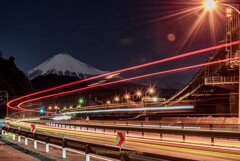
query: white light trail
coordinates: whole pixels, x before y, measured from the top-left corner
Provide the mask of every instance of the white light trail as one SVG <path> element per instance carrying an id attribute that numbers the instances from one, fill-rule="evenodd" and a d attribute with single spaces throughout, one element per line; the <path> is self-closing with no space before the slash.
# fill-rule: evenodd
<path id="1" fill-rule="evenodd" d="M 137 108 L 126 108 L 114 109 L 98 110 L 92 110 L 80 111 L 66 112 L 62 114 L 86 114 L 97 113 L 101 113 L 118 112 L 128 112 L 145 111 L 158 111 L 175 110 L 181 110 L 194 109 L 194 106 L 190 106 L 190 105 L 188 106 L 177 106 L 161 107 L 153 107 Z"/>

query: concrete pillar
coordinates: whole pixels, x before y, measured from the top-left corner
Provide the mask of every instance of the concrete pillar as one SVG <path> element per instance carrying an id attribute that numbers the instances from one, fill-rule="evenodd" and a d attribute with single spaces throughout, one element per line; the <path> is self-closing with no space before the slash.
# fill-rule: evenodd
<path id="1" fill-rule="evenodd" d="M 34 140 L 34 149 L 37 149 L 37 140 Z"/>
<path id="2" fill-rule="evenodd" d="M 25 137 L 25 142 L 24 140 L 26 146 L 27 144 L 28 146 L 28 139 L 29 138 Z"/>
<path id="3" fill-rule="evenodd" d="M 49 139 L 50 138 L 46 137 L 46 153 L 49 153 Z"/>
<path id="4" fill-rule="evenodd" d="M 62 147 L 62 158 L 65 159 L 66 157 L 66 147 Z"/>
<path id="5" fill-rule="evenodd" d="M 49 153 L 49 145 L 50 144 L 46 143 L 46 153 Z"/>
<path id="6" fill-rule="evenodd" d="M 66 142 L 65 144 L 64 134 L 63 136 L 62 149 L 62 158 L 65 159 L 66 157 Z"/>
<path id="7" fill-rule="evenodd" d="M 85 153 L 86 159 L 85 157 L 86 161 L 90 161 L 90 148 L 88 144 L 87 143 Z"/>
<path id="8" fill-rule="evenodd" d="M 21 141 L 21 137 L 22 136 L 18 135 L 18 140 L 19 144 Z"/>
<path id="9" fill-rule="evenodd" d="M 16 140 L 14 132 L 12 136 L 14 141 L 15 140 Z"/>
<path id="10" fill-rule="evenodd" d="M 20 129 L 22 128 L 18 127 L 19 132 L 18 135 L 18 142 L 20 143 L 21 142 Z"/>

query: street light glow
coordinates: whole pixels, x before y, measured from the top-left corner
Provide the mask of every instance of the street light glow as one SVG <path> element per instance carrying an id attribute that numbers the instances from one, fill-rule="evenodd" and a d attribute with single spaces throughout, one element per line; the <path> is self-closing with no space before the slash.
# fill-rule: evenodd
<path id="1" fill-rule="evenodd" d="M 83 104 L 84 102 L 84 100 L 85 99 L 81 98 L 78 100 L 79 104 Z"/>
<path id="2" fill-rule="evenodd" d="M 118 96 L 117 96 L 113 99 L 117 102 L 120 100 Z"/>
<path id="3" fill-rule="evenodd" d="M 216 6 L 215 1 L 213 0 L 206 0 L 204 3 L 204 5 L 205 9 L 209 11 L 214 9 Z"/>
<path id="4" fill-rule="evenodd" d="M 148 90 L 149 93 L 152 94 L 156 91 L 155 90 L 153 87 L 150 87 Z"/>
<path id="5" fill-rule="evenodd" d="M 130 97 L 130 95 L 129 94 L 125 94 L 125 99 L 129 99 Z"/>
<path id="6" fill-rule="evenodd" d="M 42 107 L 40 110 L 41 115 L 42 114 L 44 113 L 44 109 Z"/>
<path id="7" fill-rule="evenodd" d="M 141 96 L 142 94 L 139 90 L 136 94 L 137 96 Z"/>

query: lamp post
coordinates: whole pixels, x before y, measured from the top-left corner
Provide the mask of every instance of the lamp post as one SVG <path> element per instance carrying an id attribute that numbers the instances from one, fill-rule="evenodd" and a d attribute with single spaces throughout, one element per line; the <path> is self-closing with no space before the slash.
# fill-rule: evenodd
<path id="1" fill-rule="evenodd" d="M 231 9 L 235 11 L 238 15 L 238 18 L 236 23 L 238 23 L 235 25 L 238 25 L 238 38 L 240 41 L 240 13 L 239 9 L 238 9 L 235 7 L 231 5 L 223 3 L 218 3 L 220 4 L 227 7 L 226 11 L 226 15 L 228 18 L 232 16 L 232 14 Z M 240 59 L 238 59 L 238 71 L 239 69 L 238 78 L 239 76 L 238 85 L 238 118 L 240 118 Z M 204 3 L 204 5 L 205 9 L 209 10 L 213 10 L 215 8 L 216 4 L 214 0 L 206 0 Z M 240 43 L 238 46 L 238 56 L 240 56 Z"/>

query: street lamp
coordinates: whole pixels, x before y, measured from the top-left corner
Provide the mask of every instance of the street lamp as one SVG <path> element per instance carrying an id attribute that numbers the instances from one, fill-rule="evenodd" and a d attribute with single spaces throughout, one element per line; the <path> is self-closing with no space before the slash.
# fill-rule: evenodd
<path id="1" fill-rule="evenodd" d="M 142 95 L 142 93 L 139 89 L 136 93 L 137 98 L 138 97 L 141 97 Z"/>
<path id="2" fill-rule="evenodd" d="M 54 108 L 56 111 L 58 108 L 57 104 Z"/>
<path id="3" fill-rule="evenodd" d="M 130 94 L 126 93 L 124 96 L 124 97 L 126 100 L 130 99 Z"/>
<path id="4" fill-rule="evenodd" d="M 114 101 L 118 103 L 120 99 L 117 95 L 114 99 Z"/>
<path id="5" fill-rule="evenodd" d="M 151 86 L 148 90 L 148 92 L 150 95 L 154 93 L 155 91 L 156 90 L 152 87 Z"/>
<path id="6" fill-rule="evenodd" d="M 205 0 L 204 5 L 205 9 L 209 11 L 214 10 L 214 9 L 216 6 L 215 1 L 213 0 Z"/>
<path id="7" fill-rule="evenodd" d="M 134 97 L 135 95 L 137 99 L 140 99 L 142 96 L 142 91 L 141 90 L 137 90 L 133 96 L 133 103 L 134 101 Z"/>
<path id="8" fill-rule="evenodd" d="M 237 21 L 238 25 L 239 39 L 240 41 L 240 13 L 239 9 L 238 9 L 235 7 L 231 5 L 223 3 L 220 3 L 224 6 L 227 6 L 226 11 L 226 16 L 227 18 L 231 18 L 232 16 L 232 10 L 234 10 L 238 15 L 238 23 Z M 239 80 L 238 85 L 239 83 L 239 87 L 238 92 L 239 90 L 238 97 L 238 116 L 240 119 L 240 59 L 237 60 L 239 61 L 238 64 L 239 73 L 238 77 L 239 75 Z M 212 5 L 212 9 L 210 10 L 212 10 L 215 8 L 215 4 L 214 0 L 206 0 L 204 4 L 205 9 L 209 10 L 209 8 L 211 8 Z M 239 51 L 237 52 L 240 52 L 240 44 L 238 49 Z"/>

